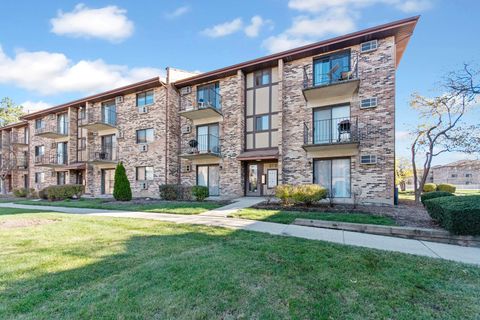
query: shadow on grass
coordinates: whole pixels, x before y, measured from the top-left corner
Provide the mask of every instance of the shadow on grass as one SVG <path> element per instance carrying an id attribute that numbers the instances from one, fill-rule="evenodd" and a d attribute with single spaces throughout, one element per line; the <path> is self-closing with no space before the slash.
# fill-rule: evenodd
<path id="1" fill-rule="evenodd" d="M 1 277 L 0 315 L 2 319 L 23 317 L 40 319 L 63 318 L 202 318 L 206 319 L 233 318 L 343 318 L 357 316 L 361 318 L 416 318 L 467 317 L 477 315 L 480 310 L 475 298 L 480 294 L 480 271 L 474 268 L 417 257 L 342 246 L 307 240 L 271 236 L 243 231 L 228 231 L 212 228 L 155 224 L 149 231 L 160 231 L 173 234 L 155 235 L 137 235 L 118 242 L 94 238 L 67 248 L 38 248 L 47 258 L 38 260 L 38 268 L 46 272 L 32 277 L 38 270 L 23 274 L 27 279 L 14 280 Z M 95 257 L 97 252 L 118 246 L 122 248 L 84 266 L 59 272 L 48 272 L 49 266 L 59 265 L 67 259 Z M 146 227 L 138 227 L 140 233 Z"/>

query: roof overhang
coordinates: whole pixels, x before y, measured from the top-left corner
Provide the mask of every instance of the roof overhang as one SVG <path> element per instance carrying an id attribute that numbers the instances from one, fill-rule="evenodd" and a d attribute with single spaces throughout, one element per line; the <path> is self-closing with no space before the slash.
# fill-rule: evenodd
<path id="1" fill-rule="evenodd" d="M 237 160 L 243 161 L 252 160 L 269 160 L 278 159 L 279 155 L 279 151 L 277 147 L 272 149 L 258 150 L 246 151 L 237 156 Z"/>
<path id="2" fill-rule="evenodd" d="M 173 84 L 178 88 L 193 85 L 214 80 L 218 78 L 234 75 L 239 70 L 249 72 L 277 65 L 280 58 L 286 61 L 291 61 L 340 49 L 350 46 L 359 44 L 366 41 L 394 36 L 396 44 L 396 67 L 399 64 L 409 40 L 420 17 L 419 16 L 409 18 L 400 20 L 337 37 L 289 50 L 248 61 L 208 72 L 192 77 L 180 80 Z"/>
<path id="3" fill-rule="evenodd" d="M 61 112 L 66 110 L 70 107 L 75 106 L 82 105 L 88 102 L 93 103 L 97 102 L 111 99 L 119 95 L 123 95 L 145 90 L 160 86 L 161 85 L 165 85 L 158 77 L 153 78 L 122 87 L 100 93 L 53 107 L 42 110 L 23 116 L 22 118 L 27 120 L 41 116 L 51 113 L 56 113 Z"/>

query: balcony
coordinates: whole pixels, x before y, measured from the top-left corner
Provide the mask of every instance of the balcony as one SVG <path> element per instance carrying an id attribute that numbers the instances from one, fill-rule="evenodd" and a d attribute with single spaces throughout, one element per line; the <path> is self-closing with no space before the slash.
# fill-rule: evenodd
<path id="1" fill-rule="evenodd" d="M 34 162 L 35 166 L 44 167 L 50 167 L 52 168 L 66 166 L 68 163 L 68 157 L 66 153 L 57 153 L 55 154 L 50 156 L 46 155 L 35 156 Z"/>
<path id="2" fill-rule="evenodd" d="M 207 160 L 217 159 L 221 157 L 221 151 L 219 137 L 211 134 L 206 134 L 204 135 L 198 135 L 196 139 L 193 139 L 187 142 L 181 150 L 180 157 L 191 160 Z"/>
<path id="3" fill-rule="evenodd" d="M 344 117 L 342 118 L 337 118 L 313 121 L 310 123 L 304 123 L 304 140 L 303 149 L 308 152 L 312 152 L 333 150 L 337 151 L 342 150 L 346 151 L 349 150 L 357 153 L 360 135 L 358 128 L 358 119 L 355 117 Z"/>
<path id="4" fill-rule="evenodd" d="M 62 138 L 68 136 L 68 122 L 65 122 L 60 125 L 45 125 L 41 127 L 35 128 L 35 134 L 36 136 L 54 139 Z"/>
<path id="5" fill-rule="evenodd" d="M 212 118 L 220 118 L 221 120 L 222 115 L 221 108 L 222 102 L 222 98 L 220 94 L 214 89 L 208 89 L 202 90 L 202 94 L 195 93 L 181 96 L 180 101 L 180 107 L 179 114 L 184 117 L 193 121 L 201 119 Z"/>
<path id="6" fill-rule="evenodd" d="M 90 150 L 89 155 L 89 162 L 95 165 L 116 165 L 118 161 L 118 153 L 116 144 L 106 144 L 96 149 L 94 148 Z"/>
<path id="7" fill-rule="evenodd" d="M 12 134 L 11 139 L 11 144 L 13 145 L 24 146 L 28 146 L 28 140 L 22 135 L 16 134 Z"/>
<path id="8" fill-rule="evenodd" d="M 79 122 L 79 127 L 84 128 L 90 131 L 95 132 L 112 129 L 116 128 L 117 122 L 117 117 L 116 110 L 112 109 L 108 109 L 100 110 L 93 109 L 86 113 L 84 118 L 80 118 L 78 124 Z"/>
<path id="9" fill-rule="evenodd" d="M 27 158 L 23 156 L 22 157 L 18 157 L 16 161 L 18 171 L 19 170 L 27 170 L 28 168 L 28 158 Z"/>
<path id="10" fill-rule="evenodd" d="M 305 66 L 303 70 L 304 72 L 303 93 L 306 100 L 311 102 L 321 100 L 326 100 L 338 97 L 351 97 L 358 89 L 360 81 L 358 75 L 358 56 L 351 58 L 349 54 L 346 55 L 323 59 L 319 59 L 320 62 L 315 62 L 311 65 Z"/>

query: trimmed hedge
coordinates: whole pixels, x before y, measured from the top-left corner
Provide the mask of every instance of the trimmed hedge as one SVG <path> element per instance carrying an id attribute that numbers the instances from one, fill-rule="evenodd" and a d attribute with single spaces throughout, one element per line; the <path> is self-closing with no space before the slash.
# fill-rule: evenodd
<path id="1" fill-rule="evenodd" d="M 450 193 L 455 193 L 456 190 L 456 186 L 451 184 L 442 183 L 437 185 L 437 191 L 449 192 Z"/>
<path id="2" fill-rule="evenodd" d="M 435 192 L 431 192 L 423 193 L 421 196 L 421 200 L 422 204 L 425 204 L 425 201 L 431 199 L 437 198 L 450 196 L 454 196 L 455 195 L 449 192 L 437 191 L 433 191 Z"/>
<path id="3" fill-rule="evenodd" d="M 292 203 L 302 203 L 306 205 L 310 205 L 323 199 L 327 198 L 328 194 L 328 190 L 320 185 L 312 184 L 306 184 L 296 185 L 294 186 L 285 184 L 277 186 L 276 191 L 276 197 L 281 199 L 282 203 L 286 205 Z"/>
<path id="4" fill-rule="evenodd" d="M 174 201 L 175 200 L 192 200 L 192 187 L 190 186 L 185 186 L 174 184 L 168 184 L 164 185 L 159 185 L 160 198 L 164 200 Z"/>
<path id="5" fill-rule="evenodd" d="M 39 197 L 52 201 L 64 200 L 67 199 L 80 198 L 84 191 L 84 186 L 76 184 L 67 184 L 65 185 L 60 185 L 50 186 L 43 189 L 39 192 Z"/>
<path id="6" fill-rule="evenodd" d="M 437 188 L 436 184 L 432 183 L 425 183 L 424 187 L 423 188 L 423 192 L 432 192 L 437 190 Z"/>
<path id="7" fill-rule="evenodd" d="M 195 197 L 197 201 L 204 201 L 209 195 L 209 191 L 208 187 L 204 186 L 198 186 L 198 185 L 192 187 L 192 193 L 194 197 Z"/>
<path id="8" fill-rule="evenodd" d="M 427 200 L 425 202 L 425 207 L 432 218 L 439 222 L 442 227 L 454 234 L 461 235 L 480 235 L 480 196 L 475 195 L 473 196 L 443 197 Z"/>

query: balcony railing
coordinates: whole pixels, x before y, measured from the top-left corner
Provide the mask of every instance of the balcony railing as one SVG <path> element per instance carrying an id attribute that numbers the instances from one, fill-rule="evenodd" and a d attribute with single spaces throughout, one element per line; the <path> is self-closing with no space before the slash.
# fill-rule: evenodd
<path id="1" fill-rule="evenodd" d="M 191 120 L 213 117 L 222 115 L 221 111 L 222 107 L 222 96 L 216 90 L 212 88 L 213 89 L 203 89 L 200 96 L 197 91 L 187 95 L 182 95 L 180 98 L 180 105 L 179 110 L 181 115 Z"/>
<path id="2" fill-rule="evenodd" d="M 91 148 L 89 153 L 90 157 L 89 156 L 89 161 L 99 163 L 103 162 L 108 163 L 117 162 L 118 160 L 118 152 L 116 144 L 105 144 L 101 146 L 96 148 Z"/>
<path id="3" fill-rule="evenodd" d="M 28 137 L 23 136 L 25 135 L 16 134 L 12 134 L 11 137 L 11 144 L 18 145 L 28 145 Z"/>
<path id="4" fill-rule="evenodd" d="M 84 127 L 89 130 L 94 131 L 98 131 L 113 128 L 115 128 L 117 124 L 117 114 L 115 109 L 94 109 L 96 108 L 88 110 L 85 114 L 83 118 L 78 119 L 78 123 L 80 127 Z"/>
<path id="5" fill-rule="evenodd" d="M 56 125 L 45 125 L 41 127 L 35 128 L 35 135 L 40 136 L 44 136 L 48 138 L 57 138 L 65 136 L 67 136 L 69 131 L 68 128 L 69 128 L 68 121 L 67 121 L 65 122 L 64 122 L 60 125 L 54 124 Z"/>
<path id="6" fill-rule="evenodd" d="M 215 156 L 221 156 L 220 140 L 218 136 L 211 134 L 206 134 L 204 135 L 199 135 L 194 139 L 190 140 L 185 144 L 181 150 L 181 156 L 188 158 L 201 157 L 206 155 Z"/>
<path id="7" fill-rule="evenodd" d="M 355 143 L 359 141 L 358 119 L 355 117 L 343 117 L 341 118 L 336 118 L 312 121 L 311 123 L 304 123 L 304 145 L 342 144 Z"/>
<path id="8" fill-rule="evenodd" d="M 45 155 L 35 156 L 34 161 L 35 165 L 40 166 L 60 166 L 67 165 L 68 163 L 68 157 L 67 153 L 56 153 L 52 155 Z"/>
<path id="9" fill-rule="evenodd" d="M 358 53 L 352 56 L 348 55 L 349 62 L 347 65 L 343 65 L 339 62 L 337 64 L 333 58 L 330 65 L 327 69 L 316 70 L 315 65 L 315 61 L 313 64 L 305 66 L 303 69 L 304 74 L 303 89 L 310 89 L 345 82 L 351 80 L 358 80 Z M 318 68 L 320 69 L 320 65 Z"/>

